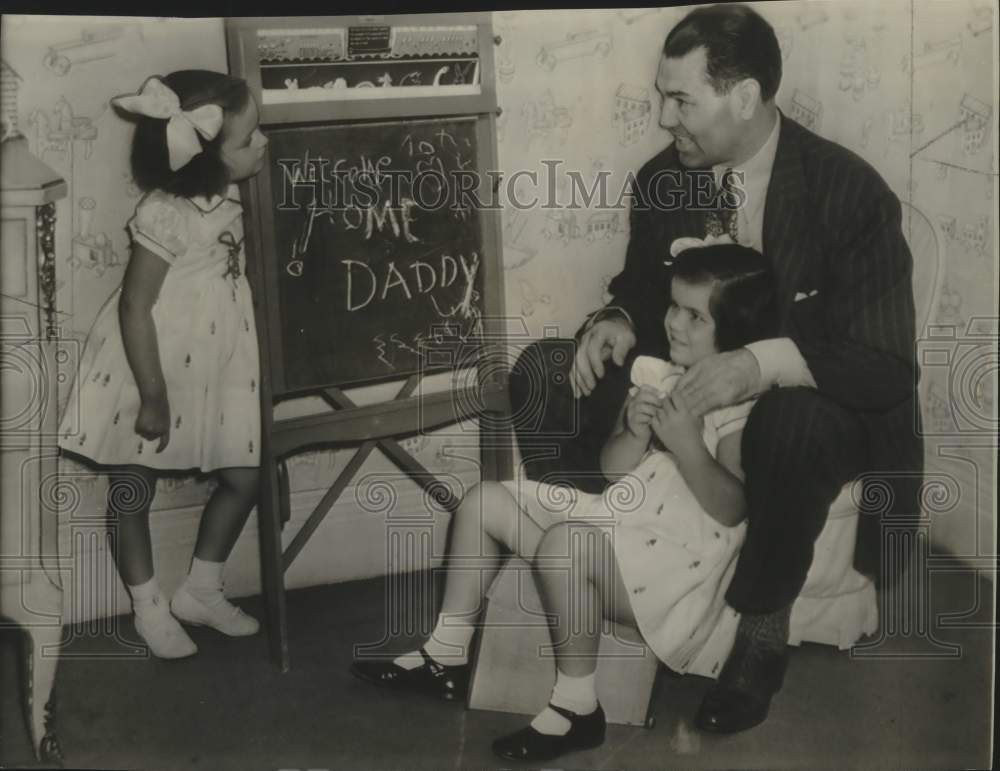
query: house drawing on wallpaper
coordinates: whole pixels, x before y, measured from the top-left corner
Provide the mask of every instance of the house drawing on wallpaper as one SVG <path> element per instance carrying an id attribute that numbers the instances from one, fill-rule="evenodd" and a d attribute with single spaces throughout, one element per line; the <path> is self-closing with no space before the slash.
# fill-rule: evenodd
<path id="1" fill-rule="evenodd" d="M 819 131 L 822 121 L 823 107 L 822 103 L 799 89 L 795 89 L 793 93 L 789 113 L 789 117 L 812 131 Z"/>
<path id="2" fill-rule="evenodd" d="M 612 39 L 610 33 L 589 30 L 568 34 L 565 40 L 551 43 L 547 43 L 542 46 L 536 58 L 538 64 L 548 71 L 553 71 L 558 63 L 577 58 L 596 55 L 607 56 L 612 47 Z"/>
<path id="3" fill-rule="evenodd" d="M 612 123 L 618 130 L 618 141 L 621 146 L 628 146 L 635 143 L 644 135 L 649 125 L 651 117 L 651 104 L 648 89 L 621 83 L 616 92 Z"/>
<path id="4" fill-rule="evenodd" d="M 622 230 L 621 226 L 619 213 L 615 212 L 600 212 L 591 215 L 588 221 L 586 236 L 587 240 L 592 242 L 600 238 L 607 240 L 611 240 L 615 234 Z"/>
<path id="5" fill-rule="evenodd" d="M 992 106 L 968 94 L 964 94 L 961 100 L 959 108 L 959 116 L 964 126 L 963 149 L 966 154 L 974 154 L 982 147 L 985 142 L 988 125 L 992 116 Z"/>
<path id="6" fill-rule="evenodd" d="M 49 46 L 43 57 L 43 64 L 50 71 L 60 76 L 66 76 L 74 65 L 107 59 L 115 56 L 120 46 L 119 43 L 124 31 L 122 27 L 112 27 L 99 30 L 83 30 L 78 38 Z"/>
<path id="7" fill-rule="evenodd" d="M 962 230 L 961 240 L 966 249 L 975 253 L 980 256 L 985 256 L 986 252 L 987 228 L 987 223 L 985 218 L 981 218 L 975 222 L 970 222 L 965 225 Z"/>

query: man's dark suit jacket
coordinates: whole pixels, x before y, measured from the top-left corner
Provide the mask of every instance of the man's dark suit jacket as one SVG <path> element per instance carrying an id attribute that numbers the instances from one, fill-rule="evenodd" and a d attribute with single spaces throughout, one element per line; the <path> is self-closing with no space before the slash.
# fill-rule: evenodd
<path id="1" fill-rule="evenodd" d="M 916 514 L 923 460 L 916 395 L 915 329 L 911 254 L 901 231 L 901 204 L 876 171 L 859 156 L 782 116 L 777 150 L 765 202 L 762 249 L 776 271 L 782 332 L 797 344 L 821 392 L 861 417 L 867 433 L 870 470 L 859 523 L 855 566 L 864 573 L 879 578 L 883 524 L 906 527 Z M 668 348 L 663 325 L 670 282 L 669 247 L 676 237 L 705 235 L 705 214 L 688 206 L 691 182 L 672 144 L 644 165 L 636 179 L 629 242 L 624 269 L 610 282 L 611 304 L 624 308 L 635 322 L 639 351 L 662 352 Z M 669 211 L 652 206 L 652 202 L 674 204 Z"/>

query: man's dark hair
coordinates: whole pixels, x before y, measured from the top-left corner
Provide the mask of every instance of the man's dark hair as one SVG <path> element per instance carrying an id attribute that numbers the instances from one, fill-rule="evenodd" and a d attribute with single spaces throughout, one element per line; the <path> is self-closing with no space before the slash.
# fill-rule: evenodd
<path id="1" fill-rule="evenodd" d="M 225 131 L 225 124 L 215 139 L 207 140 L 198 136 L 204 150 L 175 172 L 170 169 L 166 137 L 167 120 L 147 117 L 116 108 L 120 116 L 135 123 L 130 160 L 132 175 L 137 186 L 144 191 L 158 189 L 178 196 L 189 197 L 197 195 L 210 196 L 224 191 L 228 182 L 228 172 L 219 154 Z M 225 74 L 204 70 L 180 70 L 161 78 L 177 94 L 182 110 L 191 110 L 206 104 L 220 105 L 225 115 L 242 112 L 251 97 L 245 80 Z"/>
<path id="2" fill-rule="evenodd" d="M 712 288 L 709 306 L 715 325 L 715 347 L 721 352 L 734 350 L 754 341 L 776 337 L 778 333 L 778 320 L 776 282 L 771 266 L 762 254 L 753 249 L 735 244 L 714 244 L 709 246 L 686 249 L 675 258 L 673 265 L 673 277 L 695 285 L 711 284 Z"/>
<path id="3" fill-rule="evenodd" d="M 737 4 L 722 4 L 695 8 L 669 32 L 664 44 L 663 55 L 668 58 L 679 58 L 700 47 L 706 48 L 707 73 L 716 93 L 727 93 L 735 83 L 747 78 L 754 78 L 760 84 L 762 102 L 770 101 L 776 93 L 781 81 L 782 63 L 780 47 L 773 29 L 768 22 L 755 11 L 746 6 Z"/>

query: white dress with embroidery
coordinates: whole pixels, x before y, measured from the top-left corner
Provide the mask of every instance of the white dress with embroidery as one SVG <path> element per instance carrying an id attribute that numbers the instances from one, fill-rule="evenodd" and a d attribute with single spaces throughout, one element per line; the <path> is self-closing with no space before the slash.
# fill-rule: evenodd
<path id="1" fill-rule="evenodd" d="M 694 671 L 716 676 L 730 649 L 737 613 L 726 605 L 724 598 L 745 536 L 746 522 L 730 528 L 718 523 L 702 508 L 680 473 L 670 452 L 650 450 L 629 475 L 611 485 L 600 495 L 523 480 L 506 484 L 524 511 L 544 529 L 559 521 L 579 521 L 603 528 L 613 539 L 616 559 L 629 596 L 632 611 L 644 640 L 661 661 L 677 672 Z M 704 419 L 703 440 L 714 458 L 720 438 L 743 428 L 753 401 L 709 412 Z M 652 386 L 667 396 L 685 369 L 661 359 L 640 356 L 632 367 L 632 383 Z"/>
<path id="2" fill-rule="evenodd" d="M 158 440 L 146 441 L 133 430 L 141 400 L 124 350 L 118 315 L 120 286 L 100 310 L 88 337 L 70 399 L 79 409 L 67 408 L 59 436 L 59 447 L 103 465 L 137 464 L 156 469 L 198 469 L 205 471 L 227 467 L 259 465 L 260 425 L 258 348 L 250 288 L 245 276 L 242 211 L 232 186 L 225 196 L 187 199 L 154 190 L 143 197 L 127 227 L 134 241 L 166 261 L 169 266 L 152 312 L 170 409 L 170 434 L 168 446 L 157 454 Z M 74 415 L 79 414 L 78 431 L 72 425 Z"/>
<path id="3" fill-rule="evenodd" d="M 633 611 L 644 640 L 662 661 L 677 672 L 687 672 L 726 612 L 733 614 L 724 599 L 746 531 L 746 521 L 730 528 L 719 523 L 704 510 L 681 475 L 670 452 L 650 450 L 633 473 L 606 489 L 600 504 L 615 515 L 614 548 Z M 753 401 L 709 412 L 704 418 L 703 440 L 714 458 L 721 438 L 743 428 Z M 685 369 L 670 363 L 640 356 L 633 368 L 632 379 L 636 385 L 653 385 L 667 396 Z M 644 364 L 664 367 L 654 375 L 637 372 Z"/>

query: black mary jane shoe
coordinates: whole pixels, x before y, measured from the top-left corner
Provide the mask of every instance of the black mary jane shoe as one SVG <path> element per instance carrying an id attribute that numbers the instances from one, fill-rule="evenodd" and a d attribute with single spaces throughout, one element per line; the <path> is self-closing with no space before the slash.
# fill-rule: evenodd
<path id="1" fill-rule="evenodd" d="M 354 661 L 350 668 L 351 673 L 362 680 L 387 688 L 418 693 L 435 698 L 447 700 L 462 700 L 466 697 L 470 676 L 470 666 L 466 664 L 454 666 L 447 666 L 434 661 L 421 647 L 420 652 L 424 660 L 424 664 L 412 669 L 406 669 L 389 660 L 366 660 Z"/>
<path id="2" fill-rule="evenodd" d="M 593 748 L 603 744 L 605 737 L 606 721 L 604 712 L 600 705 L 590 714 L 580 715 L 549 703 L 550 708 L 567 718 L 571 723 L 571 727 L 565 735 L 550 735 L 541 733 L 534 729 L 530 725 L 510 735 L 495 740 L 492 745 L 493 753 L 506 760 L 541 762 L 551 760 L 569 752 Z"/>

